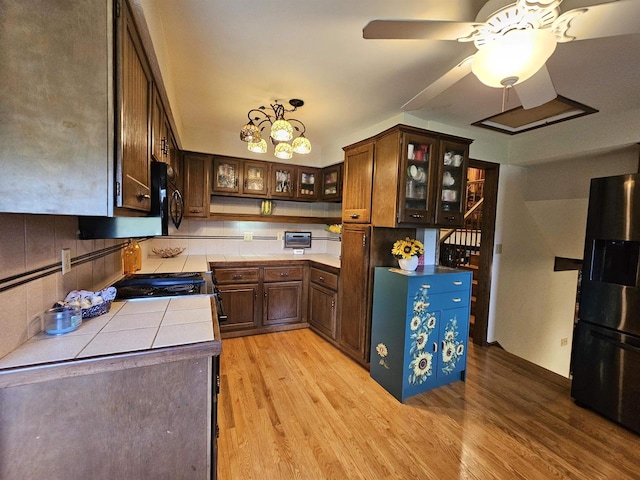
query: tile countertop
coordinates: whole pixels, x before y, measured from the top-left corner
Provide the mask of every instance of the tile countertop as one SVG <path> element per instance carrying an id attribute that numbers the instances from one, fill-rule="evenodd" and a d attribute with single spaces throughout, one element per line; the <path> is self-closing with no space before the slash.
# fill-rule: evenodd
<path id="1" fill-rule="evenodd" d="M 206 296 L 190 296 L 186 297 L 132 300 L 123 302 L 113 302 L 109 313 L 83 321 L 79 328 L 72 332 L 57 336 L 40 333 L 24 344 L 0 360 L 0 369 L 131 352 L 204 342 L 213 341 L 214 337 L 210 297 Z"/>
<path id="2" fill-rule="evenodd" d="M 140 299 L 113 303 L 109 312 L 98 317 L 84 320 L 77 330 L 63 335 L 56 336 L 40 333 L 4 357 L 0 359 L 0 369 L 26 366 L 132 352 L 211 341 L 214 337 L 210 298 L 206 296 L 189 296 L 180 298 Z M 213 255 L 180 256 L 169 258 L 150 256 L 144 259 L 140 273 L 196 272 L 209 270 L 209 262 L 243 262 L 293 260 L 310 260 L 340 269 L 340 258 L 326 254 L 305 254 L 301 255 L 285 254 L 263 255 Z"/>
<path id="3" fill-rule="evenodd" d="M 207 262 L 244 262 L 267 261 L 280 261 L 303 260 L 312 261 L 340 269 L 340 259 L 339 257 L 327 254 L 304 254 L 300 255 L 288 254 L 235 255 L 225 254 L 207 254 Z"/>

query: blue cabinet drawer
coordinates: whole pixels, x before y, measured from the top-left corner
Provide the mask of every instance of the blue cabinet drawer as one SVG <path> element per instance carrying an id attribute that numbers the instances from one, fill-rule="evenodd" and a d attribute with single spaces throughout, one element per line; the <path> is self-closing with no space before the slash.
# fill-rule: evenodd
<path id="1" fill-rule="evenodd" d="M 460 292 L 451 292 L 429 295 L 428 298 L 430 305 L 427 309 L 442 310 L 461 307 L 469 305 L 470 296 L 468 290 Z"/>
<path id="2" fill-rule="evenodd" d="M 461 292 L 470 290 L 472 276 L 471 272 L 461 272 L 459 273 L 429 277 L 425 277 L 421 280 L 425 280 L 421 284 L 427 286 L 429 293 L 434 294 L 446 292 Z"/>

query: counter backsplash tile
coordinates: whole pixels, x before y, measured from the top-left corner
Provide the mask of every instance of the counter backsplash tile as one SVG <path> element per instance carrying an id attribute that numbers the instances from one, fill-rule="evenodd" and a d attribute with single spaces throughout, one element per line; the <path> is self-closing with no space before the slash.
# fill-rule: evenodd
<path id="1" fill-rule="evenodd" d="M 121 257 L 119 251 L 100 259 L 73 267 L 69 273 L 63 276 L 59 272 L 10 289 L 0 293 L 0 359 L 42 330 L 42 313 L 57 301 L 63 299 L 70 290 L 78 289 L 99 290 L 116 280 L 122 273 Z M 85 241 L 77 239 L 77 217 L 39 215 L 9 214 L 1 213 L 0 217 L 3 227 L 0 231 L 0 242 L 3 246 L 0 252 L 0 275 L 4 278 L 25 272 L 31 269 L 60 262 L 60 252 L 62 248 L 70 248 L 72 258 L 110 246 L 120 244 L 123 240 L 91 240 Z"/>

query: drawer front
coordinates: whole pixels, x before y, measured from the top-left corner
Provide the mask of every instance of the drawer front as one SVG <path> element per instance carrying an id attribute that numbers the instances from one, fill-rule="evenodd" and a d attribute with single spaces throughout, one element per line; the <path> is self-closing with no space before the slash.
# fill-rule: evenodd
<path id="1" fill-rule="evenodd" d="M 427 286 L 429 295 L 434 294 L 448 292 L 462 292 L 470 290 L 471 286 L 472 275 L 471 272 L 462 272 L 458 273 L 439 275 L 435 275 L 423 278 L 421 284 Z"/>
<path id="2" fill-rule="evenodd" d="M 338 275 L 324 271 L 318 268 L 312 267 L 310 274 L 311 282 L 318 284 L 330 289 L 334 290 L 338 290 Z"/>
<path id="3" fill-rule="evenodd" d="M 299 265 L 294 266 L 288 266 L 268 267 L 264 267 L 264 282 L 287 281 L 303 280 L 303 267 Z"/>
<path id="4" fill-rule="evenodd" d="M 430 305 L 429 310 L 444 310 L 454 308 L 469 306 L 470 295 L 469 290 L 459 292 L 450 292 L 428 295 L 428 301 Z"/>
<path id="5" fill-rule="evenodd" d="M 255 267 L 253 268 L 217 268 L 214 270 L 215 276 L 219 284 L 249 283 L 254 283 L 259 281 L 259 268 Z"/>

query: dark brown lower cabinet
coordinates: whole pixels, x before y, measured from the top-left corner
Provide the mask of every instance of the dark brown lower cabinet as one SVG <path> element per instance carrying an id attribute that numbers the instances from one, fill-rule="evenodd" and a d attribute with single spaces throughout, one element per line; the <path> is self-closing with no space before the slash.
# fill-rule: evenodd
<path id="1" fill-rule="evenodd" d="M 235 266 L 212 266 L 221 295 L 224 311 L 227 316 L 227 321 L 221 324 L 221 332 L 225 338 L 301 327 L 306 326 L 307 290 L 305 283 L 305 266 L 300 263 L 246 267 L 239 264 Z"/>
<path id="2" fill-rule="evenodd" d="M 310 271 L 309 310 L 309 323 L 312 329 L 331 340 L 335 341 L 337 333 L 338 311 L 338 299 L 339 269 L 319 264 L 312 264 Z"/>

